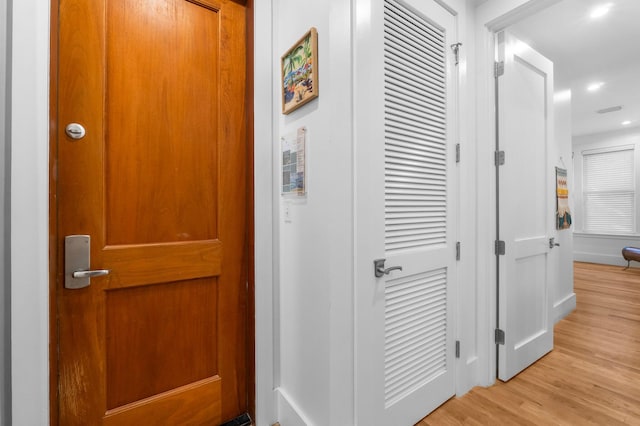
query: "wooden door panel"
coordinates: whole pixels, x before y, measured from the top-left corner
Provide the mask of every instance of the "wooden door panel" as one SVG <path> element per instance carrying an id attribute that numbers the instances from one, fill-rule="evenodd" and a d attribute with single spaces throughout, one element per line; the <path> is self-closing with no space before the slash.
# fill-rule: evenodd
<path id="1" fill-rule="evenodd" d="M 247 364 L 247 214 L 246 143 L 246 13 L 244 5 L 228 0 L 59 0 L 59 86 L 57 172 L 58 273 L 59 359 L 59 423 L 64 425 L 107 424 L 218 424 L 248 411 Z M 74 290 L 63 289 L 63 236 L 83 233 L 91 236 L 91 269 L 110 269 L 108 277 L 93 278 L 90 287 Z M 66 123 L 80 122 L 88 132 L 82 140 L 72 140 L 63 133 Z"/>
<path id="2" fill-rule="evenodd" d="M 105 247 L 102 253 L 104 267 L 112 271 L 108 281 L 109 289 L 198 278 L 216 276 L 221 274 L 223 246 L 219 240 L 204 240 L 202 241 L 153 244 L 110 246 Z"/>
<path id="3" fill-rule="evenodd" d="M 217 316 L 211 315 L 213 307 L 217 306 L 217 279 L 201 279 L 189 281 L 107 291 L 106 305 L 107 409 L 112 409 L 201 380 L 214 377 L 217 372 Z"/>
<path id="4" fill-rule="evenodd" d="M 217 237 L 218 164 L 219 50 L 220 12 L 185 1 L 161 1 L 121 0 L 107 2 L 107 86 L 109 95 L 106 104 L 108 130 L 106 151 L 107 225 L 107 245 L 211 239 Z"/>
<path id="5" fill-rule="evenodd" d="M 150 418 L 163 419 L 161 424 L 172 425 L 218 425 L 221 421 L 221 379 L 217 377 L 179 388 L 115 410 L 108 411 L 104 418 L 103 426 L 137 426 L 149 424 Z"/>

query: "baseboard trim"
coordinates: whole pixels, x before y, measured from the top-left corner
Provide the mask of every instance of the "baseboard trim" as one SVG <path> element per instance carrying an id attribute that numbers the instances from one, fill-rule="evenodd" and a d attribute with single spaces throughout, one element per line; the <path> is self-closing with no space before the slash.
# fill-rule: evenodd
<path id="1" fill-rule="evenodd" d="M 277 388 L 276 390 L 278 410 L 278 419 L 279 423 L 289 426 L 307 426 L 311 425 L 302 412 L 282 388 Z"/>
<path id="2" fill-rule="evenodd" d="M 622 255 L 611 255 L 597 254 L 582 252 L 574 252 L 574 259 L 575 261 L 591 263 L 604 264 L 622 266 L 626 266 L 627 262 L 623 259 Z"/>
<path id="3" fill-rule="evenodd" d="M 465 360 L 462 368 L 456 369 L 456 397 L 461 397 L 473 388 L 478 385 L 477 379 L 478 357 L 474 355 Z"/>
<path id="4" fill-rule="evenodd" d="M 554 304 L 554 324 L 557 323 L 568 315 L 575 310 L 576 306 L 576 297 L 575 293 L 571 293 L 559 301 Z"/>

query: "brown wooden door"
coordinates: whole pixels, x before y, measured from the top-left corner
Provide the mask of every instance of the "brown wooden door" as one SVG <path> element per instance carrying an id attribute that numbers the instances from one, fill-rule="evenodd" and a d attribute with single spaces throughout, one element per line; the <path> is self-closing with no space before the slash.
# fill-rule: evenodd
<path id="1" fill-rule="evenodd" d="M 250 358 L 247 331 L 247 217 L 246 12 L 243 2 L 226 0 L 59 0 L 57 114 L 57 161 L 52 172 L 57 196 L 58 421 L 60 425 L 155 425 L 218 424 L 248 411 L 247 362 Z M 110 275 L 91 279 L 90 287 L 74 290 L 64 289 L 64 236 L 82 234 L 91 236 L 91 269 L 110 269 Z M 76 141 L 65 134 L 65 126 L 75 121 L 86 127 L 86 136 Z"/>

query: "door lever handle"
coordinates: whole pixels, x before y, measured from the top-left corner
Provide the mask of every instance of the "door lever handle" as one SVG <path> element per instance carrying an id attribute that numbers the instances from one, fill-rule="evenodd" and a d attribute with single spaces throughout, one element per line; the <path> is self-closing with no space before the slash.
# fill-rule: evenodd
<path id="1" fill-rule="evenodd" d="M 76 279 L 81 278 L 87 278 L 103 276 L 110 274 L 110 270 L 104 269 L 100 269 L 98 270 L 94 270 L 76 271 L 72 273 L 72 277 Z"/>
<path id="2" fill-rule="evenodd" d="M 386 259 L 376 259 L 378 260 L 374 260 L 374 273 L 377 278 L 381 277 L 384 275 L 388 275 L 391 271 L 398 270 L 402 271 L 402 266 L 395 266 L 384 269 L 384 264 Z"/>
<path id="3" fill-rule="evenodd" d="M 555 238 L 550 238 L 549 241 L 549 248 L 552 249 L 555 247 L 560 246 L 560 244 L 555 242 Z"/>
<path id="4" fill-rule="evenodd" d="M 100 269 L 90 270 L 90 235 L 70 235 L 65 237 L 65 283 L 64 285 L 66 289 L 79 289 L 84 288 L 90 285 L 90 278 L 104 276 L 111 272 L 107 269 Z"/>

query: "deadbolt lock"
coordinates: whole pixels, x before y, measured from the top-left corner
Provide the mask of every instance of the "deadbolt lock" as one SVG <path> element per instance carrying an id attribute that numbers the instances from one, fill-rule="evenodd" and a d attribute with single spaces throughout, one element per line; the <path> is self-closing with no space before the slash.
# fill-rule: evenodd
<path id="1" fill-rule="evenodd" d="M 85 127 L 78 123 L 71 123 L 67 125 L 65 129 L 65 133 L 71 138 L 77 140 L 82 139 L 86 134 L 86 132 Z"/>

